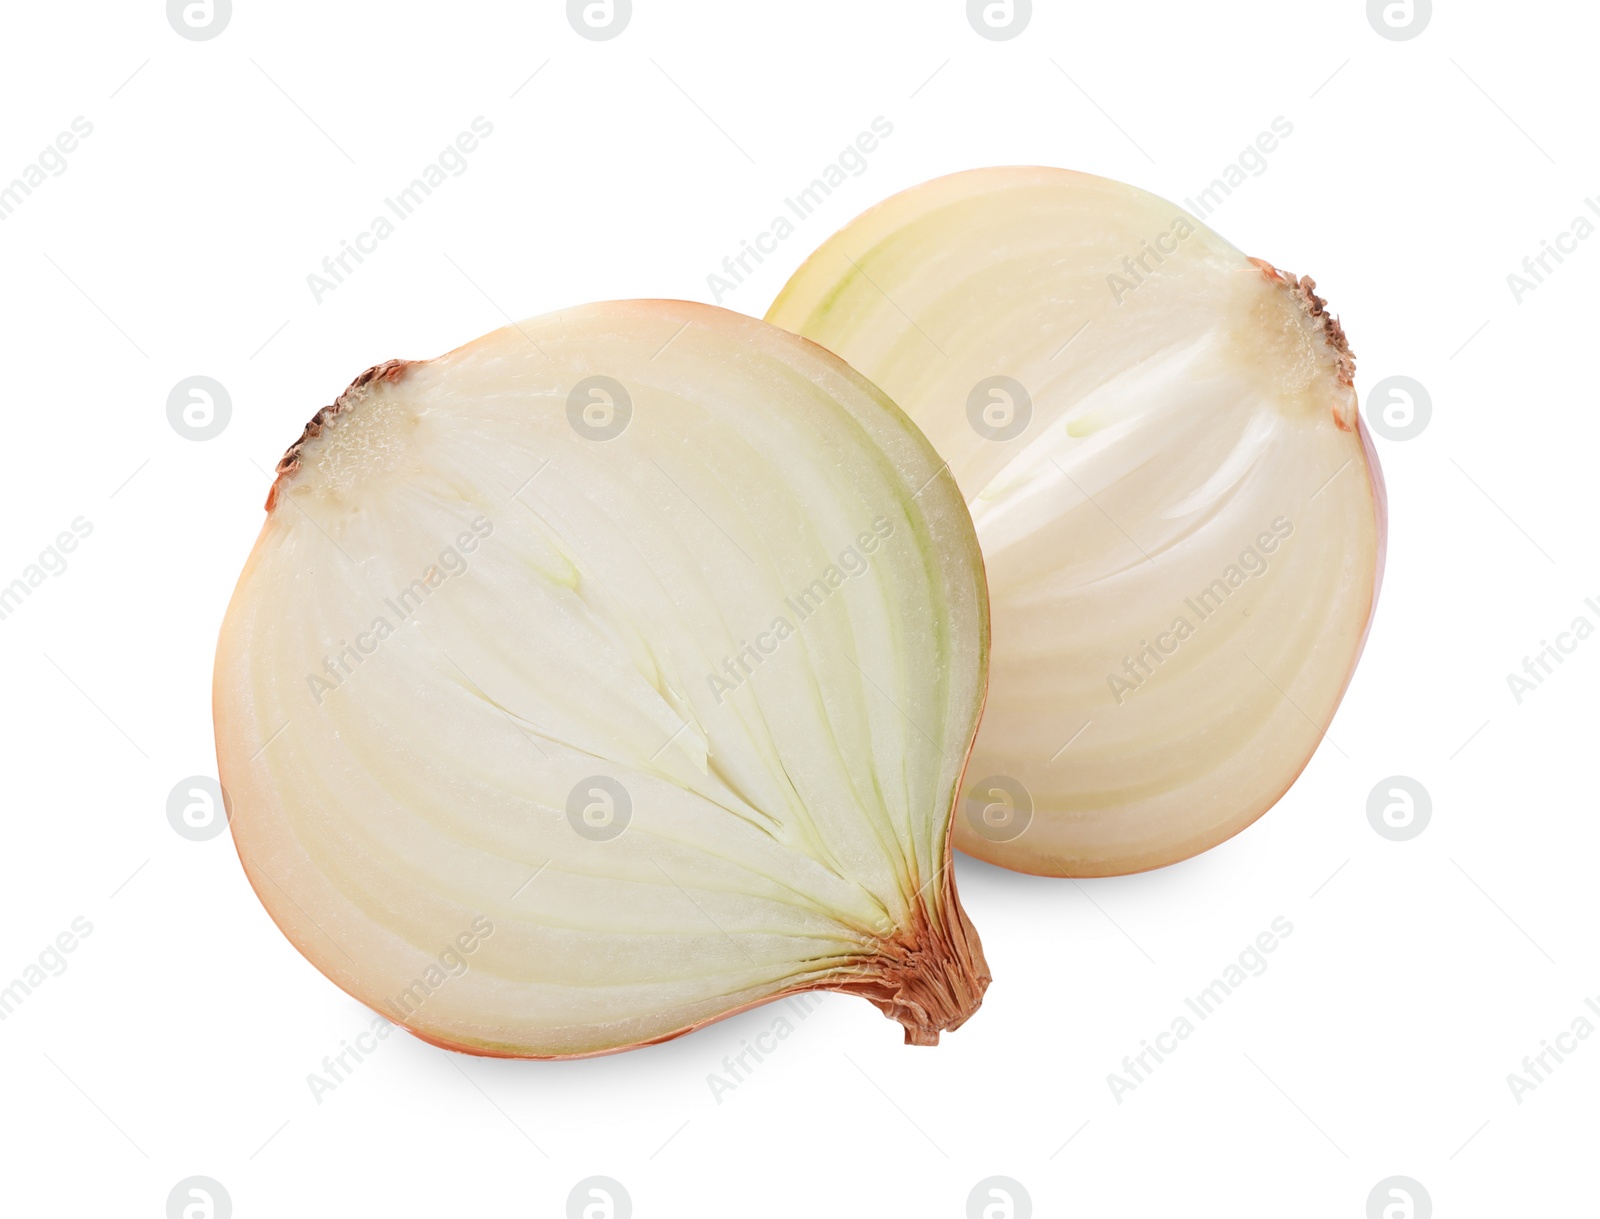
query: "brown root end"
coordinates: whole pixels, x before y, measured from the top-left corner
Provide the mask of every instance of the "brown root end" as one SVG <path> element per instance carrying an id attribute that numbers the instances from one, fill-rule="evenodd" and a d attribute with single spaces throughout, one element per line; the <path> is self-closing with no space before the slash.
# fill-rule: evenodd
<path id="1" fill-rule="evenodd" d="M 415 361 L 394 359 L 369 368 L 359 375 L 339 396 L 334 403 L 319 410 L 306 425 L 301 435 L 288 449 L 275 467 L 276 478 L 270 490 L 265 505 L 265 510 L 271 513 L 279 497 L 280 489 L 299 468 L 301 453 L 308 442 L 320 436 L 330 419 L 349 409 L 364 397 L 367 387 L 374 383 L 398 381 Z"/>
<path id="2" fill-rule="evenodd" d="M 938 1045 L 940 1033 L 958 1028 L 978 1009 L 991 978 L 978 936 L 966 917 L 955 891 L 953 877 L 947 862 L 944 874 L 943 899 L 935 913 L 919 900 L 912 927 L 882 944 L 876 956 L 862 963 L 867 976 L 839 985 L 837 989 L 863 996 L 903 1026 L 907 1045 Z"/>
<path id="3" fill-rule="evenodd" d="M 1355 357 L 1339 319 L 1327 311 L 1327 301 L 1315 293 L 1315 281 L 1309 276 L 1296 277 L 1291 273 L 1282 272 L 1264 260 L 1250 257 L 1250 262 L 1260 269 L 1268 280 L 1281 286 L 1294 297 L 1309 317 L 1320 322 L 1325 339 L 1336 355 L 1337 361 L 1336 373 L 1341 384 L 1352 387 L 1354 381 Z"/>

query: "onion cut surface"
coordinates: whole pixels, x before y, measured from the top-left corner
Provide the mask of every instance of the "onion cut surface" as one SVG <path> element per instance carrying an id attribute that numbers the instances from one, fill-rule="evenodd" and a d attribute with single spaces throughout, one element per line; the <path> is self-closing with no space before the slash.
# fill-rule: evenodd
<path id="1" fill-rule="evenodd" d="M 1313 286 L 1244 255 L 1177 206 L 1122 183 L 1058 169 L 1021 167 L 962 172 L 900 193 L 854 220 L 811 255 L 775 300 L 767 319 L 836 351 L 897 401 L 949 462 L 973 515 L 988 570 L 994 629 L 989 698 L 955 831 L 959 849 L 1009 868 L 1046 875 L 1105 876 L 1166 865 L 1212 847 L 1251 823 L 1285 792 L 1319 745 L 1354 669 L 1378 594 L 1386 528 L 1381 472 L 1358 415 L 1352 352 Z"/>
<path id="2" fill-rule="evenodd" d="M 930 1044 L 976 1009 L 989 978 L 981 947 L 958 902 L 949 865 L 951 815 L 983 700 L 988 627 L 981 557 L 959 490 L 926 440 L 880 391 L 829 353 L 765 323 L 707 306 L 653 300 L 590 305 L 502 329 L 433 361 L 380 364 L 317 416 L 280 465 L 264 524 L 220 633 L 214 688 L 219 763 L 239 855 L 261 902 L 296 948 L 342 989 L 429 1041 L 473 1053 L 525 1057 L 590 1056 L 661 1040 L 785 994 L 820 988 L 860 993 L 905 1026 L 907 1042 Z"/>

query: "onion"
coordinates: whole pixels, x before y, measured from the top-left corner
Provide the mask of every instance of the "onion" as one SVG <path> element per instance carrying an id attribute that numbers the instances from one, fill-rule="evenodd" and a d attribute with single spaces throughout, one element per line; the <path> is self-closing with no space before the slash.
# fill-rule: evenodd
<path id="1" fill-rule="evenodd" d="M 755 319 L 680 301 L 590 305 L 500 330 L 431 362 L 392 361 L 365 372 L 288 450 L 220 636 L 214 686 L 219 761 L 239 855 L 261 902 L 295 947 L 342 989 L 429 1041 L 473 1053 L 525 1057 L 587 1056 L 659 1041 L 776 997 L 819 988 L 859 993 L 904 1025 L 907 1042 L 930 1045 L 979 1006 L 989 972 L 951 880 L 949 823 L 983 699 L 988 613 L 979 550 L 960 494 L 932 448 L 884 395 L 826 351 Z"/>
<path id="2" fill-rule="evenodd" d="M 988 570 L 994 625 L 989 698 L 955 835 L 960 849 L 1006 867 L 1047 875 L 1087 876 L 1129 873 L 1184 859 L 1227 839 L 1273 805 L 1305 766 L 1326 730 L 1358 659 L 1377 596 L 1386 531 L 1381 472 L 1358 416 L 1352 352 L 1311 282 L 1246 257 L 1177 206 L 1122 183 L 1051 168 L 994 168 L 952 175 L 903 192 L 855 219 L 808 258 L 774 302 L 767 319 L 829 347 L 890 394 L 948 460 L 972 511 Z"/>

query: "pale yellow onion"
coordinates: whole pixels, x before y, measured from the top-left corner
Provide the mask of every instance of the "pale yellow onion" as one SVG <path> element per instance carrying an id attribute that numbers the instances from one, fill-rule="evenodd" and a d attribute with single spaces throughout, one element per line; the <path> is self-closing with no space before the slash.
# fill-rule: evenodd
<path id="1" fill-rule="evenodd" d="M 930 1044 L 977 1008 L 989 974 L 948 870 L 950 814 L 981 706 L 987 638 L 985 591 L 975 539 L 957 488 L 926 441 L 879 391 L 824 350 L 755 319 L 681 301 L 591 304 L 500 330 L 435 360 L 378 365 L 317 416 L 285 459 L 221 634 L 214 680 L 218 754 L 240 857 L 261 901 L 295 947 L 341 988 L 430 1041 L 475 1053 L 544 1058 L 602 1053 L 668 1038 L 757 1003 L 811 988 L 859 992 L 905 1025 L 907 1041 Z"/>
<path id="2" fill-rule="evenodd" d="M 1381 473 L 1358 416 L 1350 347 L 1312 287 L 1243 254 L 1179 207 L 1128 185 L 1065 170 L 1023 167 L 963 172 L 901 192 L 848 224 L 807 259 L 769 309 L 768 319 L 829 347 L 884 389 L 916 421 L 951 466 L 974 516 L 990 579 L 994 635 L 990 691 L 955 836 L 961 850 L 1021 871 L 1070 876 L 1117 874 L 1168 864 L 1209 848 L 1245 827 L 1283 795 L 1318 746 L 1354 669 L 1378 593 L 1385 534 Z"/>

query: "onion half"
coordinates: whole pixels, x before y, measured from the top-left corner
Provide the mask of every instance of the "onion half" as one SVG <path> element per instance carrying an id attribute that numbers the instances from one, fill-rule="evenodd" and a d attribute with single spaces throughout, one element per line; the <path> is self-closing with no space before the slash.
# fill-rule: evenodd
<path id="1" fill-rule="evenodd" d="M 706 306 L 662 301 L 595 304 L 505 328 L 430 362 L 393 361 L 370 370 L 314 419 L 280 465 L 263 529 L 234 594 L 218 644 L 214 696 L 219 761 L 240 860 L 261 901 L 293 945 L 344 990 L 429 1041 L 473 1053 L 525 1057 L 587 1056 L 663 1040 L 758 1003 L 811 988 L 857 992 L 904 1025 L 907 1042 L 930 1045 L 978 1007 L 989 973 L 949 870 L 951 813 L 983 700 L 988 624 L 981 558 L 959 490 L 926 440 L 879 390 L 827 352 L 765 323 Z"/>
<path id="2" fill-rule="evenodd" d="M 767 319 L 829 347 L 885 390 L 916 421 L 950 465 L 972 511 L 988 569 L 995 630 L 989 696 L 955 836 L 961 850 L 1009 868 L 1051 876 L 1126 874 L 1185 859 L 1232 836 L 1276 802 L 1305 766 L 1326 731 L 1359 656 L 1378 593 L 1386 532 L 1381 473 L 1357 412 L 1352 352 L 1312 284 L 1247 257 L 1177 206 L 1122 183 L 1057 169 L 1021 167 L 962 172 L 900 193 L 851 222 L 808 258 L 770 308 Z"/>

